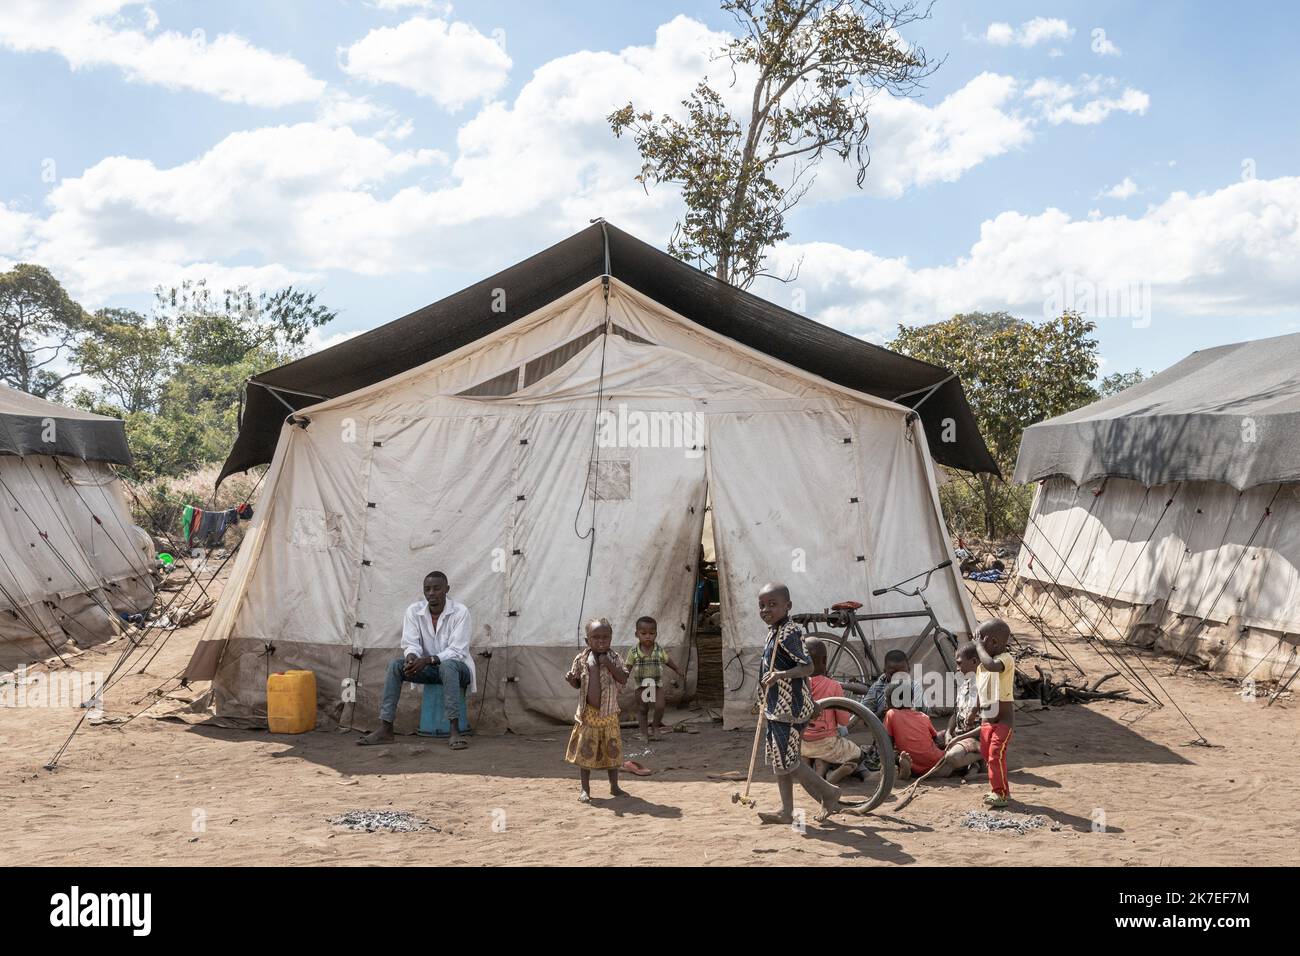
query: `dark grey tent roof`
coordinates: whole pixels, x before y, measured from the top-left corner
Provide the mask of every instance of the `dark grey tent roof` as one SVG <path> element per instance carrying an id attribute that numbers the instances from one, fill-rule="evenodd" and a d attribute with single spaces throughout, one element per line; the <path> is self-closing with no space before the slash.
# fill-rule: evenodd
<path id="1" fill-rule="evenodd" d="M 271 461 L 286 414 L 328 398 L 333 398 L 390 377 L 455 350 L 508 325 L 605 272 L 605 234 L 607 229 L 610 274 L 666 307 L 715 332 L 843 386 L 918 407 L 936 462 L 965 470 L 995 472 L 997 468 L 984 443 L 959 382 L 948 370 L 875 346 L 808 319 L 723 282 L 614 227 L 598 222 L 561 242 L 462 291 L 342 343 L 255 377 L 250 383 L 239 432 L 220 477 Z M 945 418 L 955 421 L 957 441 L 941 442 Z M 505 289 L 507 310 L 493 313 L 494 289 Z"/>
<path id="2" fill-rule="evenodd" d="M 1266 483 L 1300 480 L 1300 333 L 1200 350 L 1152 378 L 1111 397 L 1030 427 L 1023 435 L 1014 480 L 1025 482 L 1061 475 L 1080 483 L 1105 476 L 1129 478 L 1150 486 L 1179 480 L 1211 480 L 1226 483 L 1239 490 Z"/>
<path id="3" fill-rule="evenodd" d="M 0 455 L 59 455 L 94 461 L 103 461 L 128 465 L 133 462 L 125 436 L 124 424 L 120 420 L 53 403 L 7 386 L 0 385 Z"/>

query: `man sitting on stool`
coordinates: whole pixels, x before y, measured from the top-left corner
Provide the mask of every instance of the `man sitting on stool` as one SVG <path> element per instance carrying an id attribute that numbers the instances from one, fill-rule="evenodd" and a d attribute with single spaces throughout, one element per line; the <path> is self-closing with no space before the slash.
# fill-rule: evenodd
<path id="1" fill-rule="evenodd" d="M 475 672 L 469 645 L 472 632 L 471 617 L 466 606 L 448 598 L 449 584 L 446 574 L 435 570 L 426 576 L 423 583 L 424 600 L 411 604 L 404 614 L 402 644 L 403 657 L 395 659 L 389 665 L 379 716 L 381 727 L 357 741 L 361 746 L 393 742 L 393 724 L 403 683 L 441 684 L 443 688 L 443 704 L 450 731 L 449 747 L 454 750 L 465 750 L 467 742 L 460 732 L 459 721 L 460 690 L 466 686 L 472 694 L 475 690 Z"/>

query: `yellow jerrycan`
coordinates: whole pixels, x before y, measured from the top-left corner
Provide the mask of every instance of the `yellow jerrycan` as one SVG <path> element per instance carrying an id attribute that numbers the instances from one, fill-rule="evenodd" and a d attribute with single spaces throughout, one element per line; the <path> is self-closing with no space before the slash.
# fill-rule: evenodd
<path id="1" fill-rule="evenodd" d="M 316 722 L 316 684 L 314 672 L 304 669 L 270 674 L 267 681 L 268 728 L 270 732 L 280 734 L 297 734 L 313 730 Z"/>

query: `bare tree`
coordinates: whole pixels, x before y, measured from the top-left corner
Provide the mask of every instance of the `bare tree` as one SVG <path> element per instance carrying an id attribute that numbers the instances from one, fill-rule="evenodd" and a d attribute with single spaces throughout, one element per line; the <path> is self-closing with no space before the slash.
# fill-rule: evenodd
<path id="1" fill-rule="evenodd" d="M 668 251 L 688 261 L 698 261 L 718 278 L 744 288 L 761 274 L 768 249 L 788 236 L 784 218 L 811 186 L 817 165 L 827 151 L 856 166 L 858 186 L 864 181 L 868 164 L 869 109 L 875 94 L 908 95 L 936 68 L 922 48 L 907 45 L 899 30 L 930 15 L 930 7 L 863 0 L 724 0 L 721 8 L 735 16 L 740 33 L 716 55 L 729 66 L 732 88 L 744 84 L 748 112 L 735 116 L 706 76 L 684 102 L 686 120 L 639 111 L 630 103 L 607 117 L 615 136 L 631 134 L 644 162 L 638 181 L 645 185 L 667 183 L 680 187 L 687 211 L 675 228 Z"/>

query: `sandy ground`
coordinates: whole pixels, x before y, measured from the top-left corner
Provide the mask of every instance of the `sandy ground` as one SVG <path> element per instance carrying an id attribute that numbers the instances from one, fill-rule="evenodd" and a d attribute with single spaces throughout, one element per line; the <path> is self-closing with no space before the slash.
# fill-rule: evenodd
<path id="1" fill-rule="evenodd" d="M 578 804 L 576 774 L 562 759 L 568 728 L 532 737 L 475 738 L 469 750 L 453 754 L 442 741 L 410 737 L 389 748 L 358 748 L 352 736 L 326 731 L 291 737 L 154 720 L 177 704 L 165 699 L 130 723 L 84 726 L 53 772 L 41 769 L 74 725 L 79 712 L 65 707 L 0 708 L 0 854 L 10 864 L 591 864 L 953 864 L 1299 864 L 1296 740 L 1300 714 L 1295 698 L 1247 701 L 1225 683 L 1201 675 L 1173 674 L 1172 661 L 1147 657 L 1147 663 L 1212 747 L 1191 746 L 1196 735 L 1176 710 L 1108 701 L 1020 714 L 1010 752 L 1014 812 L 1046 815 L 1053 826 L 1023 834 L 974 832 L 959 825 L 964 811 L 979 807 L 986 780 L 940 783 L 896 815 L 892 810 L 902 787 L 870 817 L 840 817 L 802 832 L 764 825 L 729 798 L 738 785 L 708 775 L 745 769 L 752 733 L 724 731 L 704 714 L 679 714 L 696 733 L 676 733 L 639 759 L 657 771 L 652 777 L 623 779 L 631 798 L 607 799 L 599 783 L 591 806 Z M 202 625 L 175 634 L 145 674 L 132 674 L 108 694 L 106 714 L 127 717 L 158 698 L 148 693 L 182 669 Z M 406 810 L 433 821 L 441 830 L 412 833 L 353 833 L 331 825 L 329 818 L 354 809 Z M 108 671 L 121 648 L 117 644 L 76 657 L 79 671 Z M 763 770 L 754 789 L 761 806 L 772 806 L 777 794 L 770 771 Z M 1109 670 L 1076 640 L 1068 650 L 1096 675 Z M 1026 624 L 1016 630 L 1028 644 L 1040 644 Z M 628 751 L 645 747 L 625 730 Z M 800 792 L 796 801 L 812 815 L 813 803 Z M 1093 830 L 1104 812 L 1105 832 Z"/>

